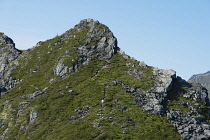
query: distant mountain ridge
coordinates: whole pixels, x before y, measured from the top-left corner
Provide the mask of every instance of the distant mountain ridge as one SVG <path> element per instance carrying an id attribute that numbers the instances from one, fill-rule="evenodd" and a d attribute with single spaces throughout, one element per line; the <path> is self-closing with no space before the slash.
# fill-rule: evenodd
<path id="1" fill-rule="evenodd" d="M 210 110 L 210 97 L 205 87 L 200 84 L 194 83 L 189 83 L 176 75 L 175 70 L 168 70 L 160 69 L 146 65 L 143 61 L 138 61 L 124 53 L 118 46 L 117 39 L 108 27 L 96 20 L 90 19 L 84 19 L 72 28 L 61 35 L 45 41 L 38 42 L 36 46 L 25 51 L 21 51 L 15 48 L 14 42 L 1 32 L 0 37 L 0 66 L 1 64 L 0 77 L 0 140 L 7 140 L 16 139 L 21 140 L 25 139 L 40 140 L 91 140 L 114 139 L 123 139 L 146 140 L 151 139 L 156 140 L 175 140 L 179 139 L 188 140 L 206 140 L 210 139 L 210 118 L 209 114 Z"/>
<path id="2" fill-rule="evenodd" d="M 189 78 L 189 81 L 194 79 L 195 77 L 208 74 L 210 73 L 210 71 L 206 71 L 208 72 L 197 74 L 195 74 Z"/>
<path id="3" fill-rule="evenodd" d="M 202 74 L 196 74 L 189 78 L 191 79 L 187 80 L 192 83 L 199 83 L 203 86 L 207 88 L 208 91 L 210 91 L 210 71 L 206 72 Z"/>

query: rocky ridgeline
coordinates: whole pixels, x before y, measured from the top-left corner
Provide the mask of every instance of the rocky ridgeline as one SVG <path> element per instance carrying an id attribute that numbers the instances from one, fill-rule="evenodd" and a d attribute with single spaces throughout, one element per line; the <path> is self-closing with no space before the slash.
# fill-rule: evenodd
<path id="1" fill-rule="evenodd" d="M 111 58 L 113 54 L 115 54 L 118 50 L 119 49 L 117 46 L 117 40 L 113 35 L 113 34 L 109 29 L 109 28 L 104 25 L 99 23 L 97 20 L 90 19 L 87 19 L 80 21 L 80 23 L 74 27 L 79 31 L 84 27 L 90 26 L 90 29 L 87 34 L 86 39 L 87 37 L 85 44 L 78 48 L 78 52 L 82 55 L 83 55 L 88 58 L 87 59 L 92 57 L 95 56 L 101 59 L 107 60 Z M 95 38 L 95 42 L 94 44 L 90 44 L 92 43 L 92 38 Z M 87 48 L 87 45 L 90 45 L 90 48 Z M 97 27 L 98 26 L 100 27 Z"/>
<path id="2" fill-rule="evenodd" d="M 0 45 L 6 45 L 4 44 L 8 45 L 12 45 L 10 46 L 14 47 L 14 43 L 12 39 L 5 35 L 4 33 L 0 32 Z"/>
<path id="3" fill-rule="evenodd" d="M 3 34 L 5 33 L 0 33 L 0 62 L 1 66 L 0 64 L 0 77 L 1 79 L 6 78 L 8 78 L 11 72 L 12 71 L 16 68 L 15 65 L 10 64 L 10 62 L 16 59 L 17 59 L 20 54 L 20 51 L 15 48 L 15 44 L 13 43 L 12 39 L 5 35 Z"/>
<path id="4" fill-rule="evenodd" d="M 163 116 L 167 115 L 167 118 L 173 125 L 178 131 L 182 137 L 183 140 L 206 140 L 210 139 L 210 122 L 206 120 L 206 119 L 200 111 L 199 113 L 199 109 L 204 109 L 205 107 L 210 105 L 208 92 L 202 85 L 198 84 L 191 84 L 187 82 L 179 77 L 176 77 L 175 71 L 171 70 L 165 70 L 154 68 L 153 73 L 155 78 L 153 79 L 155 84 L 154 88 L 146 91 L 136 87 L 124 84 L 121 80 L 116 80 L 109 82 L 114 86 L 119 86 L 125 89 L 129 93 L 137 99 L 133 102 L 150 114 L 155 114 Z M 169 96 L 179 96 L 183 98 L 183 101 L 178 101 L 181 99 L 176 99 L 178 105 L 177 109 L 173 109 L 168 106 L 172 101 Z M 202 104 L 197 102 L 198 100 L 202 101 Z M 186 110 L 180 109 L 184 107 L 186 108 Z M 187 89 L 184 91 L 180 88 Z M 135 77 L 138 78 L 138 76 Z"/>
<path id="5" fill-rule="evenodd" d="M 167 119 L 171 121 L 174 126 L 175 127 L 176 127 L 178 131 L 181 135 L 183 139 L 188 140 L 206 140 L 210 139 L 210 122 L 207 120 L 206 115 L 208 116 L 209 115 L 209 111 L 208 106 L 210 105 L 208 92 L 207 92 L 206 88 L 199 84 L 191 84 L 187 82 L 179 77 L 178 76 L 175 80 L 176 84 L 175 87 L 176 87 L 178 83 L 183 89 L 184 86 L 185 91 L 181 90 L 177 92 L 183 99 L 177 103 L 180 107 L 181 108 L 186 108 L 184 109 L 168 109 L 167 112 Z M 175 89 L 176 88 L 172 88 L 171 91 L 170 90 L 168 94 L 173 94 Z M 168 100 L 169 103 L 172 100 Z"/>
<path id="6" fill-rule="evenodd" d="M 154 87 L 150 87 L 152 88 L 148 90 L 145 90 L 128 85 L 124 84 L 121 80 L 110 81 L 113 86 L 119 86 L 123 87 L 126 91 L 126 92 L 131 93 L 131 95 L 135 97 L 136 99 L 135 103 L 140 107 L 141 107 L 146 111 L 148 111 L 148 113 L 158 114 L 159 115 L 163 115 L 166 113 L 167 109 L 164 107 L 167 101 L 167 94 L 168 92 L 171 88 L 173 83 L 172 82 L 173 78 L 176 78 L 176 74 L 175 71 L 171 70 L 166 70 L 154 68 L 153 73 L 155 78 L 153 80 L 154 84 L 155 83 Z"/>
<path id="7" fill-rule="evenodd" d="M 197 74 L 192 76 L 188 81 L 188 82 L 193 83 L 199 83 L 203 86 L 207 88 L 208 91 L 210 91 L 210 79 L 209 81 L 210 77 L 210 71 L 207 72 L 202 74 Z"/>
<path id="8" fill-rule="evenodd" d="M 15 70 L 17 66 L 13 63 L 11 62 L 18 58 L 21 53 L 20 51 L 15 48 L 15 45 L 12 39 L 7 36 L 3 33 L 0 33 L 0 80 L 1 78 L 0 85 L 0 92 L 1 94 L 9 90 L 15 86 L 18 82 L 18 80 L 10 78 L 9 77 L 11 72 Z"/>
<path id="9" fill-rule="evenodd" d="M 85 36 L 85 41 L 83 41 L 83 43 L 78 39 L 78 40 L 81 44 L 76 49 L 80 56 L 76 61 L 71 67 L 66 66 L 61 62 L 58 63 L 54 68 L 54 73 L 64 78 L 66 74 L 76 72 L 78 68 L 82 65 L 88 65 L 89 61 L 94 57 L 96 57 L 103 60 L 109 60 L 119 49 L 117 46 L 117 40 L 114 36 L 113 34 L 108 27 L 100 23 L 96 20 L 90 19 L 83 19 L 85 20 L 81 20 L 79 24 L 75 25 L 75 27 L 74 28 L 70 30 L 66 32 L 62 41 L 64 41 L 70 37 L 73 38 L 77 38 L 75 35 L 72 35 L 72 31 L 73 29 L 74 33 L 73 34 L 84 32 L 84 31 L 88 26 L 88 30 Z"/>
<path id="10" fill-rule="evenodd" d="M 110 82 L 112 86 L 120 86 L 133 96 L 137 100 L 133 101 L 140 107 L 150 114 L 155 114 L 163 116 L 167 115 L 167 118 L 179 132 L 183 140 L 197 140 L 210 139 L 210 124 L 205 118 L 197 109 L 204 108 L 203 106 L 204 105 L 209 105 L 209 98 L 207 90 L 201 85 L 197 84 L 191 84 L 180 78 L 176 76 L 176 72 L 172 70 L 166 70 L 155 68 L 153 68 L 153 78 L 152 80 L 154 84 L 149 90 L 144 90 L 124 83 L 120 80 L 115 80 Z M 132 59 L 132 61 L 137 61 L 133 58 L 131 58 L 123 52 L 117 47 L 117 39 L 114 37 L 112 32 L 105 26 L 101 24 L 97 21 L 92 19 L 87 19 L 80 21 L 80 23 L 73 28 L 74 31 L 79 32 L 83 31 L 85 27 L 90 27 L 86 35 L 86 39 L 84 43 L 77 47 L 77 51 L 82 57 L 78 58 L 76 62 L 70 67 L 66 66 L 62 63 L 58 63 L 54 68 L 54 73 L 59 76 L 64 77 L 68 74 L 76 72 L 81 65 L 88 65 L 89 61 L 94 57 L 98 57 L 99 59 L 108 60 L 116 53 L 118 52 L 126 59 Z M 187 108 L 187 111 L 185 112 L 181 109 L 174 109 L 167 106 L 171 103 L 170 95 L 175 96 L 180 96 L 187 100 L 178 102 L 178 106 Z M 138 79 L 142 77 L 143 73 L 140 69 L 135 69 L 126 73 Z M 70 30 L 65 33 L 65 37 L 63 41 L 71 35 L 74 39 L 75 37 Z M 147 68 L 147 65 L 143 62 L 139 62 L 139 67 Z M 201 105 L 195 101 L 202 100 L 203 105 Z M 183 91 L 182 87 L 187 91 Z M 125 64 L 128 66 L 131 64 Z M 97 27 L 100 25 L 100 28 Z"/>
<path id="11" fill-rule="evenodd" d="M 123 83 L 121 79 L 109 81 L 112 86 L 121 86 L 126 92 L 131 94 L 135 99 L 134 103 L 139 107 L 149 114 L 156 114 L 162 116 L 166 116 L 169 121 L 170 121 L 180 134 L 183 140 L 206 140 L 210 139 L 210 124 L 206 115 L 210 115 L 210 111 L 208 108 L 210 104 L 210 97 L 206 88 L 205 88 L 200 84 L 191 84 L 176 76 L 176 72 L 172 70 L 165 70 L 156 68 L 152 68 L 152 73 L 151 82 L 154 84 L 147 90 Z M 119 49 L 117 45 L 117 40 L 107 26 L 100 24 L 97 20 L 89 19 L 83 20 L 72 29 L 66 32 L 54 45 L 58 45 L 65 41 L 65 43 L 69 39 L 76 39 L 80 44 L 74 47 L 79 56 L 71 66 L 65 65 L 60 57 L 56 61 L 53 70 L 54 74 L 65 78 L 69 74 L 77 72 L 80 66 L 88 65 L 91 60 L 96 57 L 102 60 L 109 61 L 114 54 L 119 53 L 126 59 L 131 59 L 132 61 L 136 61 L 135 59 L 131 58 Z M 19 81 L 10 77 L 11 72 L 16 69 L 17 66 L 12 62 L 19 57 L 21 53 L 15 47 L 15 45 L 11 39 L 2 33 L 0 33 L 0 87 L 1 95 L 13 88 Z M 46 89 L 36 91 L 20 97 L 23 99 L 27 99 L 27 102 L 20 103 L 17 108 L 18 108 L 17 116 L 21 116 L 21 113 L 30 105 L 30 101 L 46 93 L 45 91 L 48 87 L 44 88 Z M 125 73 L 137 79 L 141 79 L 144 73 L 140 68 L 148 69 L 148 66 L 144 63 L 140 61 L 138 65 L 127 71 Z M 75 109 L 75 115 L 70 116 L 72 122 L 73 122 L 89 114 L 90 106 Z M 35 109 L 33 108 L 29 114 L 29 123 L 20 127 L 20 131 L 24 131 L 28 129 L 29 124 L 34 123 L 39 115 Z M 75 35 L 86 31 L 84 36 L 84 40 L 82 40 Z M 7 127 L 1 137 L 2 140 L 6 135 L 9 128 Z M 7 100 L 0 105 L 0 106 L 4 106 L 13 100 Z M 126 66 L 131 67 L 132 63 L 126 63 Z M 42 42 L 39 42 L 36 47 L 41 46 Z M 65 51 L 65 55 L 69 54 L 69 51 Z M 68 92 L 71 93 L 75 91 L 71 90 Z M 52 78 L 51 83 L 54 82 Z"/>

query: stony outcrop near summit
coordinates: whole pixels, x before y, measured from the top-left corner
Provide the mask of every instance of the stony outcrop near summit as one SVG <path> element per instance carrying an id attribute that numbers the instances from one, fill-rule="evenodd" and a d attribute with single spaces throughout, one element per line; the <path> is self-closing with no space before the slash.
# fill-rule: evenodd
<path id="1" fill-rule="evenodd" d="M 81 20 L 79 24 L 75 25 L 75 27 L 65 33 L 64 32 L 64 36 L 60 41 L 56 42 L 59 44 L 63 41 L 70 38 L 75 39 L 80 43 L 79 47 L 77 47 L 77 51 L 81 57 L 78 58 L 74 64 L 70 67 L 69 67 L 62 63 L 62 59 L 58 58 L 58 63 L 54 68 L 54 73 L 57 75 L 61 76 L 65 76 L 66 74 L 76 72 L 80 65 L 88 65 L 89 61 L 94 57 L 105 60 L 109 60 L 119 49 L 117 46 L 117 40 L 113 35 L 113 34 L 109 29 L 109 28 L 104 25 L 100 24 L 97 20 L 89 19 L 83 19 L 85 20 Z M 81 39 L 80 36 L 85 31 L 84 38 Z M 76 36 L 75 34 L 76 31 Z"/>
<path id="2" fill-rule="evenodd" d="M 3 33 L 0 32 L 0 80 L 0 93 L 6 92 L 7 91 L 14 87 L 18 82 L 18 80 L 10 78 L 9 75 L 10 77 L 11 72 L 15 70 L 16 69 L 16 65 L 13 61 L 18 58 L 21 53 L 20 51 L 15 48 L 15 45 L 12 39 L 7 36 Z"/>
<path id="3" fill-rule="evenodd" d="M 15 48 L 15 45 L 12 39 L 7 36 L 3 33 L 0 33 L 0 55 L 1 53 L 0 58 L 0 77 L 1 79 L 8 78 L 11 72 L 15 69 L 15 65 L 13 63 L 13 65 L 9 62 L 15 61 L 13 60 L 17 59 L 21 52 Z"/>
<path id="4" fill-rule="evenodd" d="M 107 139 L 158 139 L 175 140 L 179 139 L 188 140 L 206 140 L 210 139 L 209 106 L 210 104 L 208 91 L 201 84 L 189 83 L 177 76 L 175 71 L 171 70 L 165 70 L 146 65 L 143 61 L 138 61 L 125 54 L 118 46 L 117 40 L 109 28 L 105 25 L 96 20 L 90 19 L 85 19 L 61 35 L 45 41 L 38 42 L 36 46 L 22 53 L 15 48 L 12 40 L 2 34 L 2 49 L 4 50 L 2 54 L 2 64 L 6 64 L 6 67 L 2 67 L 0 108 L 0 133 L 1 139 L 47 139 L 59 139 L 64 140 L 69 139 L 86 140 Z M 4 60 L 8 59 L 8 65 Z"/>

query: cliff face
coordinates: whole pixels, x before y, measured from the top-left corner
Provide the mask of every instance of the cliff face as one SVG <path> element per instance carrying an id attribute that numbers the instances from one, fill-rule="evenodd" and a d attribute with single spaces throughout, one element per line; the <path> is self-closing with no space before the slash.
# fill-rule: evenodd
<path id="1" fill-rule="evenodd" d="M 9 90 L 14 87 L 18 80 L 17 80 L 10 78 L 9 77 L 12 71 L 14 71 L 16 69 L 16 65 L 13 63 L 12 62 L 16 59 L 18 58 L 21 53 L 20 51 L 15 48 L 15 44 L 14 44 L 12 39 L 7 36 L 3 33 L 0 33 L 0 80 L 0 93 L 3 93 Z"/>
<path id="2" fill-rule="evenodd" d="M 3 34 L 5 33 L 0 33 L 0 65 L 1 63 L 0 70 L 0 79 L 8 78 L 11 72 L 15 69 L 15 65 L 9 65 L 10 63 L 11 62 L 18 58 L 19 54 L 20 56 L 20 51 L 15 48 L 15 44 L 14 44 L 12 39 L 5 35 Z"/>
<path id="3" fill-rule="evenodd" d="M 8 83 L 1 86 L 0 112 L 0 125 L 1 139 L 40 139 L 140 139 L 210 139 L 209 119 L 208 115 L 209 109 L 209 98 L 207 90 L 199 84 L 190 84 L 177 76 L 174 70 L 164 70 L 152 67 L 134 59 L 124 53 L 117 45 L 117 40 L 108 27 L 92 19 L 85 19 L 63 34 L 52 39 L 37 43 L 37 45 L 21 54 L 14 46 L 13 41 L 7 37 L 3 42 L 2 48 L 7 47 L 4 52 L 5 54 L 9 48 L 12 53 L 0 56 L 8 59 L 6 68 L 2 69 L 2 78 L 1 83 Z"/>

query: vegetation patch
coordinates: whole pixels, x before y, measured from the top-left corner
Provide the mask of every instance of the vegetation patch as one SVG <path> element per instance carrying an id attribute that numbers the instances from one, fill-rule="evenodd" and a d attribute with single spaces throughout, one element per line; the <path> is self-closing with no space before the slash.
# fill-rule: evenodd
<path id="1" fill-rule="evenodd" d="M 11 77 L 22 80 L 15 87 L 0 98 L 1 103 L 10 100 L 8 104 L 0 107 L 3 118 L 4 124 L 0 131 L 1 135 L 8 126 L 9 130 L 5 139 L 33 139 L 31 140 L 69 139 L 76 140 L 81 139 L 85 139 L 89 140 L 94 139 L 146 139 L 180 139 L 180 136 L 173 126 L 167 121 L 165 117 L 161 117 L 156 115 L 150 115 L 145 112 L 135 104 L 133 102 L 135 99 L 121 87 L 111 85 L 109 81 L 120 80 L 125 84 L 146 90 L 154 85 L 152 72 L 153 68 L 149 66 L 145 68 L 137 66 L 138 62 L 123 58 L 120 54 L 115 54 L 109 61 L 101 60 L 96 57 L 91 58 L 89 64 L 85 66 L 81 65 L 77 72 L 72 73 L 63 78 L 54 74 L 53 70 L 55 65 L 62 62 L 66 66 L 70 67 L 75 63 L 77 59 L 81 57 L 77 52 L 77 48 L 84 44 L 89 27 L 83 27 L 80 31 L 73 29 L 62 35 L 41 43 L 40 45 L 28 51 L 25 51 L 22 56 L 17 59 L 15 63 L 18 64 L 18 68 L 12 72 Z M 131 62 L 138 70 L 143 72 L 140 78 L 136 78 L 126 72 L 129 70 L 134 70 L 134 67 L 125 65 Z M 36 110 L 38 115 L 36 119 L 33 123 L 29 123 L 31 110 Z M 31 99 L 26 97 L 38 91 L 44 93 Z M 18 107 L 21 103 L 26 103 L 30 103 L 20 111 Z M 100 23 L 96 28 L 100 30 L 108 28 Z"/>

